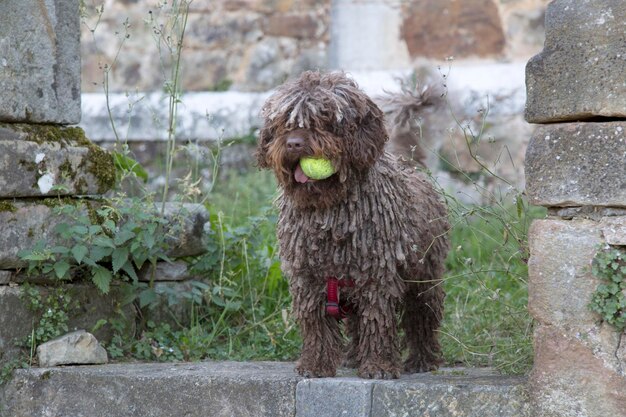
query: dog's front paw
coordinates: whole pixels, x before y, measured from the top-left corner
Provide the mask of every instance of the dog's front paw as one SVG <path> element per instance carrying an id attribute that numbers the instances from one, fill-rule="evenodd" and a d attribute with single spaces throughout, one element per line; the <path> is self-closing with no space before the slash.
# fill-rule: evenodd
<path id="1" fill-rule="evenodd" d="M 400 377 L 400 368 L 394 365 L 381 363 L 372 363 L 368 363 L 362 364 L 359 368 L 357 373 L 359 377 L 363 378 L 372 379 L 396 379 Z"/>
<path id="2" fill-rule="evenodd" d="M 300 360 L 296 365 L 295 370 L 298 374 L 302 376 L 307 378 L 330 377 L 334 377 L 336 374 L 336 370 L 333 366 L 328 364 L 324 365 L 316 365 L 308 364 Z"/>

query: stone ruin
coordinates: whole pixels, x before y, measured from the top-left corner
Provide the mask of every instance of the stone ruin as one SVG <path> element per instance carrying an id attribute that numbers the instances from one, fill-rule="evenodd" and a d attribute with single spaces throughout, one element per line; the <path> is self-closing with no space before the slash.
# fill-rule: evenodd
<path id="1" fill-rule="evenodd" d="M 442 386 L 436 397 L 453 396 L 437 415 L 497 415 L 517 416 L 554 417 L 621 416 L 626 408 L 626 344 L 624 334 L 607 325 L 587 307 L 599 282 L 589 268 L 596 253 L 604 246 L 626 247 L 626 14 L 626 4 L 621 0 L 556 0 L 547 8 L 545 49 L 527 64 L 527 121 L 541 125 L 530 140 L 526 161 L 527 194 L 532 204 L 548 207 L 549 218 L 535 221 L 530 229 L 529 308 L 535 320 L 535 365 L 527 384 L 532 411 L 518 404 L 513 411 L 502 411 L 511 398 L 499 397 L 486 414 L 475 414 L 485 402 L 481 397 L 466 399 L 461 379 L 449 388 L 429 374 L 418 390 L 424 392 Z M 11 356 L 12 340 L 26 336 L 31 315 L 19 298 L 20 285 L 27 280 L 45 290 L 47 284 L 19 272 L 25 265 L 16 251 L 33 246 L 37 240 L 49 237 L 53 226 L 62 220 L 52 217 L 52 207 L 59 198 L 83 205 L 87 211 L 113 185 L 113 163 L 110 156 L 89 142 L 80 129 L 66 125 L 78 123 L 80 116 L 79 38 L 78 4 L 71 0 L 57 0 L 39 8 L 36 0 L 24 0 L 18 5 L 7 1 L 0 5 L 0 81 L 0 225 L 3 238 L 0 244 L 0 355 Z M 432 399 L 416 400 L 414 382 L 352 382 L 300 381 L 286 369 L 259 385 L 260 366 L 247 364 L 253 371 L 239 370 L 230 383 L 239 386 L 248 373 L 253 372 L 253 398 L 241 396 L 247 414 L 266 397 L 282 410 L 274 415 L 293 415 L 293 388 L 297 386 L 297 400 L 305 403 L 297 415 L 304 415 L 313 402 L 304 401 L 311 385 L 319 388 L 318 402 L 331 407 L 330 395 L 348 386 L 352 403 L 384 409 L 385 389 L 399 391 L 390 404 L 422 413 L 434 411 L 421 406 Z M 6 416 L 35 415 L 21 410 L 52 410 L 45 404 L 26 404 L 42 392 L 42 402 L 56 398 L 56 388 L 47 384 L 49 370 L 22 371 L 19 382 L 10 386 L 15 399 Z M 189 416 L 206 406 L 209 410 L 214 397 L 205 395 L 209 387 L 225 409 L 239 403 L 228 393 L 217 395 L 223 370 L 206 370 L 204 365 L 186 365 L 178 387 L 187 390 L 184 380 L 203 387 Z M 106 385 L 111 392 L 121 387 L 115 378 L 133 378 L 114 366 L 110 386 L 97 368 L 85 371 L 61 370 L 52 377 L 54 381 L 72 380 L 71 390 L 90 394 Z M 70 284 L 81 304 L 82 313 L 73 318 L 71 327 L 91 327 L 96 312 L 113 312 L 115 297 L 100 297 L 90 285 Z M 166 369 L 154 366 L 131 371 L 155 376 L 137 380 L 136 387 L 156 399 L 174 393 L 162 406 L 174 413 L 190 405 L 176 402 L 180 395 L 168 386 L 149 391 L 156 380 L 171 381 L 173 364 Z M 200 251 L 206 213 L 201 212 L 189 222 L 190 232 L 177 245 L 176 256 Z M 281 383 L 280 400 L 258 387 Z M 186 273 L 161 271 L 156 275 L 172 281 Z M 476 406 L 461 411 L 451 403 Z M 150 401 L 126 406 L 151 407 Z M 356 401 L 354 393 L 363 393 L 363 402 Z M 64 408 L 56 399 L 56 409 Z M 320 415 L 316 407 L 310 415 Z"/>
<path id="2" fill-rule="evenodd" d="M 528 62 L 526 119 L 531 123 L 543 124 L 532 136 L 526 155 L 526 191 L 532 204 L 548 207 L 549 217 L 532 223 L 529 236 L 531 257 L 529 263 L 529 309 L 536 322 L 534 338 L 535 360 L 529 382 L 530 396 L 535 416 L 548 417 L 624 416 L 626 412 L 626 336 L 603 321 L 587 307 L 600 281 L 591 274 L 591 263 L 596 253 L 607 245 L 624 248 L 626 244 L 626 2 L 619 0 L 555 0 L 548 8 L 546 19 L 546 40 L 544 50 Z"/>
<path id="3" fill-rule="evenodd" d="M 33 248 L 38 241 L 43 239 L 53 246 L 54 226 L 68 220 L 54 214 L 54 208 L 62 204 L 72 204 L 89 213 L 104 201 L 104 195 L 115 183 L 115 169 L 112 156 L 87 139 L 82 129 L 71 125 L 79 123 L 81 115 L 80 60 L 80 21 L 78 0 L 59 0 L 48 2 L 26 0 L 18 2 L 1 2 L 0 8 L 0 90 L 0 218 L 0 360 L 7 360 L 16 354 L 15 340 L 23 340 L 30 334 L 33 315 L 20 297 L 22 284 L 29 283 L 45 294 L 51 283 L 48 278 L 28 276 L 24 270 L 28 263 L 17 255 L 20 250 Z M 209 217 L 203 206 L 166 203 L 165 217 L 174 221 L 185 213 L 181 234 L 170 241 L 170 257 L 196 256 L 204 251 L 205 226 Z M 70 319 L 69 329 L 91 329 L 99 318 L 114 317 L 119 308 L 120 296 L 114 287 L 108 296 L 102 296 L 94 286 L 82 283 L 70 283 L 65 286 L 81 307 Z M 158 264 L 154 278 L 156 288 L 188 288 L 189 274 L 183 262 Z M 125 306 L 127 316 L 132 318 L 136 312 L 129 306 Z M 140 280 L 150 281 L 149 275 L 140 271 Z M 105 338 L 110 336 L 104 328 L 97 335 Z"/>

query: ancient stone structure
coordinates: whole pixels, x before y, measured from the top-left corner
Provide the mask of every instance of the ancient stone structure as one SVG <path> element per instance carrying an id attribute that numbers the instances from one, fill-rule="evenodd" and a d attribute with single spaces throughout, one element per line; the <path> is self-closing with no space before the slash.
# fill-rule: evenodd
<path id="1" fill-rule="evenodd" d="M 341 68 L 351 71 L 373 69 L 377 70 L 406 68 L 427 58 L 439 63 L 453 55 L 457 62 L 467 59 L 475 62 L 478 57 L 482 62 L 526 60 L 540 49 L 543 42 L 543 26 L 545 7 L 550 0 L 441 0 L 435 1 L 413 0 L 236 0 L 220 1 L 194 0 L 191 5 L 182 60 L 183 71 L 182 78 L 184 91 L 207 91 L 226 88 L 242 91 L 266 91 L 281 83 L 285 78 L 306 69 Z M 101 14 L 87 3 L 85 24 L 82 28 L 83 92 L 101 92 L 103 65 L 112 63 L 120 42 L 125 41 L 117 63 L 111 74 L 111 92 L 161 90 L 162 82 L 159 67 L 159 53 L 154 41 L 151 16 L 157 17 L 163 11 L 148 0 L 106 2 Z M 122 24 L 127 18 L 130 25 L 127 31 Z"/>
<path id="2" fill-rule="evenodd" d="M 22 2 L 3 2 L 0 6 L 0 11 L 3 22 L 11 22 L 0 26 L 0 87 L 2 98 L 0 105 L 0 121 L 36 123 L 58 123 L 63 124 L 78 123 L 80 119 L 80 80 L 79 17 L 72 2 L 56 0 L 44 3 L 36 0 L 27 0 Z"/>
<path id="3" fill-rule="evenodd" d="M 80 72 L 80 33 L 79 2 L 75 0 L 31 1 L 1 2 L 0 7 L 0 159 L 0 302 L 0 362 L 11 358 L 17 351 L 16 341 L 22 341 L 30 334 L 34 315 L 21 295 L 24 282 L 35 286 L 44 299 L 52 290 L 50 278 L 29 276 L 23 272 L 28 263 L 18 255 L 20 250 L 32 249 L 38 241 L 44 240 L 50 248 L 63 243 L 53 231 L 56 225 L 73 220 L 55 213 L 55 207 L 67 204 L 75 205 L 80 212 L 90 216 L 104 201 L 102 197 L 115 183 L 115 170 L 112 156 L 89 140 L 82 129 L 68 124 L 78 124 L 81 115 Z M 192 256 L 204 252 L 205 227 L 209 215 L 202 206 L 166 203 L 164 218 L 181 226 L 177 235 L 168 237 L 169 257 Z M 114 316 L 119 308 L 120 288 L 115 288 L 105 297 L 92 285 L 72 283 L 64 287 L 78 306 L 70 315 L 69 329 L 91 329 L 99 319 Z M 164 277 L 142 272 L 142 281 L 159 280 L 157 291 L 165 292 L 188 284 L 178 282 L 190 279 L 186 269 L 179 267 L 174 270 L 163 271 Z M 110 332 L 101 328 L 97 335 L 106 339 Z M 127 317 L 132 318 L 134 313 L 130 307 L 124 307 Z"/>
<path id="4" fill-rule="evenodd" d="M 495 173 L 522 189 L 524 151 L 533 128 L 522 120 L 525 99 L 524 68 L 526 61 L 540 50 L 544 40 L 543 20 L 548 0 L 239 0 L 219 1 L 195 0 L 191 4 L 181 59 L 184 112 L 180 112 L 177 129 L 180 139 L 199 143 L 201 147 L 211 146 L 217 139 L 234 140 L 245 139 L 260 126 L 259 110 L 269 91 L 286 79 L 308 69 L 344 69 L 372 96 L 399 89 L 398 79 L 416 72 L 419 79 L 447 89 L 446 99 L 457 120 L 444 109 L 433 118 L 426 114 L 423 119 L 423 139 L 429 152 L 429 168 L 442 178 L 441 183 L 468 202 L 481 201 L 464 174 L 480 178 L 482 169 L 468 152 L 465 136 L 459 124 L 480 130 L 484 110 L 489 108 L 483 138 L 474 150 Z M 91 139 L 104 146 L 116 140 L 109 126 L 107 103 L 123 135 L 142 162 L 146 162 L 152 178 L 158 178 L 158 173 L 141 154 L 156 153 L 165 131 L 153 122 L 167 116 L 167 97 L 163 95 L 163 73 L 169 70 L 168 57 L 157 49 L 154 26 L 165 19 L 170 2 L 162 8 L 147 0 L 106 2 L 103 11 L 86 2 L 84 23 L 82 27 L 83 127 Z M 252 150 L 224 148 L 228 158 L 238 161 L 235 168 L 250 167 Z M 414 143 L 394 144 L 391 150 L 409 157 Z M 108 69 L 108 101 L 103 93 L 103 74 Z M 438 153 L 454 164 L 442 164 Z"/>
<path id="5" fill-rule="evenodd" d="M 592 259 L 608 245 L 623 249 L 626 244 L 626 86 L 624 82 L 626 67 L 626 3 L 618 0 L 557 0 L 549 5 L 546 17 L 547 38 L 544 51 L 530 60 L 527 67 L 528 100 L 525 117 L 531 122 L 547 124 L 535 131 L 528 148 L 526 163 L 527 192 L 531 203 L 549 207 L 549 218 L 533 222 L 530 230 L 529 293 L 529 308 L 537 323 L 535 333 L 535 365 L 529 380 L 534 415 L 545 417 L 623 416 L 626 409 L 626 338 L 623 332 L 614 329 L 588 307 L 600 280 L 591 273 Z"/>

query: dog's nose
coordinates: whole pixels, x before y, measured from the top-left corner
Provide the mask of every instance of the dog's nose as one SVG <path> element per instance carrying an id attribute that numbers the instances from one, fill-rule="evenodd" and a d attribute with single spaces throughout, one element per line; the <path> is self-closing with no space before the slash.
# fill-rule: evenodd
<path id="1" fill-rule="evenodd" d="M 295 136 L 293 137 L 289 137 L 287 140 L 287 150 L 291 152 L 298 151 L 302 149 L 304 145 L 304 141 L 301 137 Z"/>

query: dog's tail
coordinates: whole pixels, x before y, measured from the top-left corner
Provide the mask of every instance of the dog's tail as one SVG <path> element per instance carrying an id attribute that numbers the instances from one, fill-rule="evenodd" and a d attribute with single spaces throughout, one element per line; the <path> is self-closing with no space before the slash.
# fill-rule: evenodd
<path id="1" fill-rule="evenodd" d="M 401 88 L 399 92 L 391 92 L 385 91 L 385 94 L 376 100 L 385 113 L 390 138 L 391 148 L 405 156 L 410 152 L 410 158 L 425 166 L 426 153 L 423 146 L 427 123 L 424 116 L 441 107 L 444 102 L 444 95 L 442 90 L 430 84 L 421 84 L 417 82 L 400 81 Z"/>

